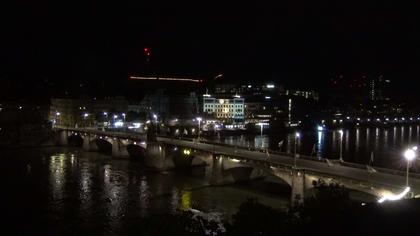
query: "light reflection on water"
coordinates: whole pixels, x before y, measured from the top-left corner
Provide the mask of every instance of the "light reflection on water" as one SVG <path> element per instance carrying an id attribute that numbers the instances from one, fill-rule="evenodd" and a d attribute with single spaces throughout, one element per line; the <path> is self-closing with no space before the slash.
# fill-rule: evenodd
<path id="1" fill-rule="evenodd" d="M 188 209 L 197 206 L 202 210 L 220 212 L 228 216 L 236 212 L 240 204 L 248 198 L 257 198 L 262 202 L 276 208 L 286 208 L 289 203 L 289 195 L 271 194 L 258 188 L 233 186 L 227 186 L 209 187 L 210 167 L 198 169 L 189 172 L 170 172 L 160 173 L 147 171 L 140 162 L 133 162 L 126 160 L 115 160 L 106 155 L 93 152 L 84 152 L 78 149 L 54 148 L 46 151 L 40 149 L 36 151 L 21 150 L 10 154 L 0 153 L 3 159 L 0 175 L 2 179 L 14 179 L 13 183 L 8 188 L 7 196 L 18 196 L 8 201 L 9 208 L 3 209 L 4 214 L 9 215 L 13 212 L 23 212 L 26 216 L 25 223 L 38 227 L 66 231 L 71 225 L 75 233 L 85 229 L 91 230 L 92 225 L 100 227 L 93 230 L 99 233 L 103 230 L 111 234 L 117 234 L 129 224 L 141 222 L 142 218 L 149 215 Z M 47 225 L 41 227 L 37 218 L 42 219 Z M 61 219 L 67 219 L 61 224 L 54 223 Z M 29 195 L 32 201 L 26 201 Z"/>
<path id="2" fill-rule="evenodd" d="M 407 146 L 419 144 L 420 132 L 420 125 L 415 126 L 387 127 L 379 127 L 373 128 L 359 127 L 351 129 L 344 129 L 343 141 L 343 160 L 363 164 L 368 164 L 372 152 L 375 157 L 373 164 L 375 166 L 398 169 L 404 167 L 401 164 L 401 153 Z M 340 151 L 340 135 L 338 130 L 325 130 L 323 131 L 303 132 L 297 143 L 297 148 L 302 154 L 309 155 L 313 154 L 313 157 L 333 159 L 338 159 Z M 267 147 L 272 150 L 279 150 L 278 143 L 284 141 L 280 151 L 293 154 L 295 137 L 295 133 L 287 133 L 289 134 L 277 135 L 235 136 L 221 137 L 217 142 L 226 142 L 223 140 L 229 140 L 228 144 L 247 147 L 254 147 L 258 149 L 266 149 Z M 316 152 L 313 152 L 315 146 Z M 415 167 L 413 170 L 417 171 Z"/>

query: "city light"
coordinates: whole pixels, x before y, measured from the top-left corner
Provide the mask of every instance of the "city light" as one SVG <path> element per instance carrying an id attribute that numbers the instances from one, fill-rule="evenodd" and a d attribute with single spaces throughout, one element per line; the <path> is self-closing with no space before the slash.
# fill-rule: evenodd
<path id="1" fill-rule="evenodd" d="M 192 152 L 188 149 L 184 149 L 183 151 L 184 155 L 190 155 L 191 153 Z"/>
<path id="2" fill-rule="evenodd" d="M 84 118 L 86 118 L 90 115 L 87 113 L 85 113 L 83 114 Z"/>
<path id="3" fill-rule="evenodd" d="M 56 115 L 59 116 L 62 114 L 60 112 L 56 112 Z"/>
<path id="4" fill-rule="evenodd" d="M 404 156 L 407 161 L 411 161 L 414 160 L 416 155 L 415 150 L 411 149 L 407 149 L 404 153 Z"/>
<path id="5" fill-rule="evenodd" d="M 142 124 L 143 123 L 141 123 L 135 122 L 137 123 L 133 123 L 133 127 L 136 128 L 140 128 Z"/>
<path id="6" fill-rule="evenodd" d="M 297 166 L 297 162 L 296 164 L 297 160 L 296 159 L 298 154 L 297 151 L 297 144 L 300 137 L 300 133 L 298 132 L 295 133 L 294 148 L 294 166 L 292 167 L 296 168 Z"/>
<path id="7" fill-rule="evenodd" d="M 410 187 L 407 186 L 404 190 L 404 191 L 399 194 L 395 195 L 396 194 L 388 193 L 383 196 L 383 197 L 378 200 L 378 203 L 382 203 L 386 201 L 396 201 L 401 199 L 405 197 L 410 191 Z"/>
<path id="8" fill-rule="evenodd" d="M 260 133 L 262 134 L 260 134 L 262 137 L 263 133 L 263 126 L 267 125 L 268 127 L 269 123 L 259 122 L 260 123 L 256 123 L 256 125 L 260 126 L 260 131 L 261 129 Z"/>
<path id="9" fill-rule="evenodd" d="M 169 81 L 175 81 L 190 82 L 194 82 L 198 83 L 204 81 L 201 79 L 197 79 L 179 78 L 168 78 L 148 77 L 130 76 L 130 79 L 135 80 L 152 80 Z"/>
<path id="10" fill-rule="evenodd" d="M 124 123 L 125 122 L 120 121 L 116 121 L 115 123 L 114 121 L 114 127 L 118 128 L 123 127 Z"/>
<path id="11" fill-rule="evenodd" d="M 323 131 L 324 130 L 323 126 L 318 126 L 317 129 L 319 131 Z"/>
<path id="12" fill-rule="evenodd" d="M 267 86 L 265 87 L 270 88 L 274 88 L 276 86 L 273 84 L 267 84 Z"/>

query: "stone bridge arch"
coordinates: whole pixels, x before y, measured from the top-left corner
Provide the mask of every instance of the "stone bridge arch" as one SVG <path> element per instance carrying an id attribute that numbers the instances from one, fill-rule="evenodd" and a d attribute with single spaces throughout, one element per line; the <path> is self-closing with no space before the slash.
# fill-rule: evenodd
<path id="1" fill-rule="evenodd" d="M 144 161 L 146 153 L 146 143 L 138 140 L 137 141 L 131 140 L 128 142 L 126 144 L 126 149 L 131 159 Z"/>
<path id="2" fill-rule="evenodd" d="M 211 156 L 211 154 L 190 148 L 186 147 L 165 144 L 157 142 L 149 142 L 147 146 L 145 158 L 145 163 L 148 167 L 160 170 L 175 169 L 185 169 L 193 167 L 193 166 L 206 165 L 207 161 L 205 160 L 207 156 Z"/>
<path id="3" fill-rule="evenodd" d="M 84 138 L 82 134 L 75 132 L 69 132 L 68 134 L 67 141 L 69 146 L 71 146 L 82 147 L 83 145 Z"/>

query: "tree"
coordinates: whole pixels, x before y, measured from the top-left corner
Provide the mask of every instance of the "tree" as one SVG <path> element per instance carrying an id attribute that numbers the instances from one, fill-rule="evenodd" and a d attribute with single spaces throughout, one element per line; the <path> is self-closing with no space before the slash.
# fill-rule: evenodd
<path id="1" fill-rule="evenodd" d="M 227 227 L 228 231 L 228 235 L 250 235 L 248 236 L 257 235 L 281 235 L 281 234 L 289 231 L 291 224 L 294 220 L 294 217 L 286 212 L 280 211 L 277 210 L 259 203 L 256 199 L 248 199 L 247 201 L 241 204 L 237 213 L 232 216 L 232 224 Z"/>

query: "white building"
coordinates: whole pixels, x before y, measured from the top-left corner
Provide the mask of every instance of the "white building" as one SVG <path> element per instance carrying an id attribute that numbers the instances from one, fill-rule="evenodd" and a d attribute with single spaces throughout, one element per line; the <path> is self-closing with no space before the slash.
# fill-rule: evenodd
<path id="1" fill-rule="evenodd" d="M 224 120 L 230 119 L 237 120 L 244 120 L 244 98 L 240 98 L 238 95 L 233 98 L 227 99 L 222 99 L 212 97 L 208 94 L 204 94 L 203 105 L 203 112 L 212 115 L 216 118 Z"/>

